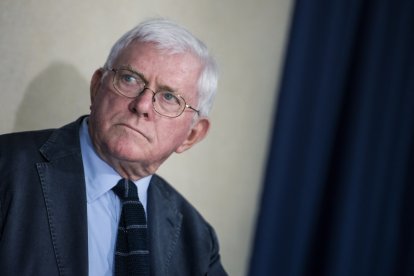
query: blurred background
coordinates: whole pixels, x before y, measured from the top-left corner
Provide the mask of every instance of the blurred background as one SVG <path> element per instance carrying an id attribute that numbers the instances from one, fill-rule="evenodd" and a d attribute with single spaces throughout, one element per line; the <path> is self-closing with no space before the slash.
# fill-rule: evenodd
<path id="1" fill-rule="evenodd" d="M 190 151 L 174 156 L 166 162 L 159 173 L 168 180 L 189 199 L 215 228 L 219 236 L 223 262 L 230 275 L 242 275 L 246 274 L 266 156 L 266 152 L 276 101 L 276 91 L 292 6 L 292 0 L 225 0 L 196 1 L 188 0 L 143 0 L 139 1 L 125 0 L 114 1 L 102 0 L 77 1 L 27 0 L 1 0 L 0 5 L 0 133 L 47 128 L 59 127 L 89 112 L 89 81 L 95 69 L 102 66 L 113 43 L 125 32 L 145 18 L 160 16 L 170 18 L 185 26 L 206 43 L 218 60 L 221 73 L 216 101 L 212 113 L 212 127 L 207 139 Z"/>
<path id="2" fill-rule="evenodd" d="M 218 93 L 212 113 L 212 128 L 207 139 L 188 152 L 172 156 L 159 172 L 188 198 L 215 228 L 220 240 L 223 263 L 230 275 L 277 276 L 374 276 L 414 275 L 414 0 L 258 0 L 194 1 L 184 0 L 126 1 L 47 1 L 2 0 L 0 4 L 0 82 L 1 86 L 0 133 L 62 126 L 89 111 L 89 80 L 95 69 L 103 65 L 110 48 L 119 36 L 146 17 L 163 16 L 181 23 L 206 42 L 219 61 L 221 72 Z"/>

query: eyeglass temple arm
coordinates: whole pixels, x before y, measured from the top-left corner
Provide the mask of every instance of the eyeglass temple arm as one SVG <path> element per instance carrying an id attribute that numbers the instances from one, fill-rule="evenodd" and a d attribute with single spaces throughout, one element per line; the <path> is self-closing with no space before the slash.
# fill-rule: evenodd
<path id="1" fill-rule="evenodd" d="M 187 104 L 185 105 L 187 109 L 188 108 L 194 111 L 199 115 L 200 115 L 200 111 Z"/>

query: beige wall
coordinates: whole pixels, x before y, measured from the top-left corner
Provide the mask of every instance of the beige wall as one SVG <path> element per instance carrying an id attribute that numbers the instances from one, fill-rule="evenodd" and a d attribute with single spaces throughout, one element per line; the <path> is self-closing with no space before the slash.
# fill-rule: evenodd
<path id="1" fill-rule="evenodd" d="M 0 133 L 24 130 L 57 127 L 75 119 L 80 115 L 88 112 L 89 106 L 88 88 L 90 76 L 96 68 L 102 65 L 113 42 L 122 34 L 144 18 L 156 16 L 166 16 L 186 26 L 206 42 L 215 54 L 221 67 L 221 80 L 215 106 L 212 113 L 212 128 L 207 139 L 188 152 L 171 157 L 159 172 L 177 187 L 199 210 L 217 230 L 221 244 L 222 259 L 230 275 L 244 275 L 248 264 L 249 252 L 257 208 L 257 203 L 266 154 L 266 147 L 273 113 L 278 78 L 290 13 L 291 0 L 215 0 L 205 1 L 183 0 L 143 0 L 139 1 L 117 0 L 63 1 L 41 0 L 1 0 L 0 5 Z"/>

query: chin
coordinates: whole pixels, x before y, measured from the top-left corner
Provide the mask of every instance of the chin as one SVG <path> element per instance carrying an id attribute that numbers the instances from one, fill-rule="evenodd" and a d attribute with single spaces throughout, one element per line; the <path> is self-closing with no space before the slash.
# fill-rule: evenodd
<path id="1" fill-rule="evenodd" d="M 144 148 L 143 147 L 142 145 L 139 145 L 135 143 L 125 142 L 119 141 L 121 142 L 116 143 L 116 145 L 108 147 L 108 151 L 112 157 L 113 157 L 119 160 L 129 161 L 133 162 L 142 159 L 143 155 L 143 154 L 140 149 Z"/>

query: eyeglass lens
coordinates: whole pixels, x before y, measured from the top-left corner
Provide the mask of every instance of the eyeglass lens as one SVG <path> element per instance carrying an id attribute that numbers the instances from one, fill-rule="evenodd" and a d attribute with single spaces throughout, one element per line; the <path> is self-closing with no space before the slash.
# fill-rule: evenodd
<path id="1" fill-rule="evenodd" d="M 146 83 L 143 78 L 139 75 L 128 69 L 119 69 L 115 71 L 114 86 L 118 92 L 125 96 L 130 98 L 134 98 L 140 95 L 147 88 Z M 182 97 L 172 92 L 166 90 L 162 90 L 155 92 L 151 90 L 154 94 L 153 99 L 153 106 L 156 112 L 162 115 L 170 117 L 174 117 L 178 116 L 182 113 L 185 108 L 186 104 Z"/>

